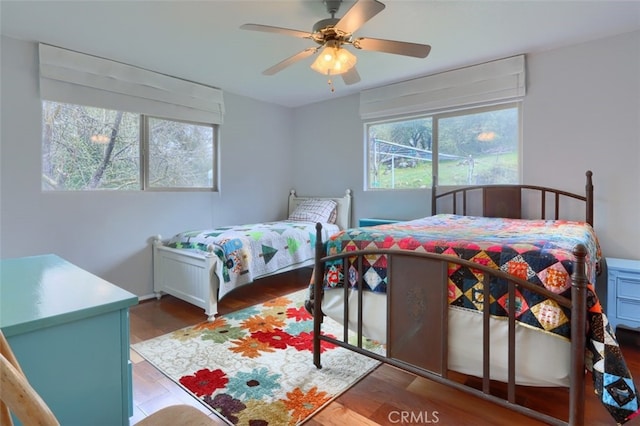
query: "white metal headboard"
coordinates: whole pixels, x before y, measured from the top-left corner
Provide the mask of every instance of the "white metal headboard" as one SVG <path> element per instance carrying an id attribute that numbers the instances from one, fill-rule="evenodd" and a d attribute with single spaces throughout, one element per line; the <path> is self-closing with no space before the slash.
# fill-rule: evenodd
<path id="1" fill-rule="evenodd" d="M 324 200 L 328 199 L 333 200 L 337 203 L 337 213 L 336 224 L 342 229 L 346 229 L 351 227 L 351 190 L 347 189 L 344 196 L 339 198 L 331 197 L 298 197 L 295 190 L 292 189 L 289 196 L 288 211 L 289 216 L 293 212 L 298 205 L 304 201 L 310 199 L 315 199 Z"/>

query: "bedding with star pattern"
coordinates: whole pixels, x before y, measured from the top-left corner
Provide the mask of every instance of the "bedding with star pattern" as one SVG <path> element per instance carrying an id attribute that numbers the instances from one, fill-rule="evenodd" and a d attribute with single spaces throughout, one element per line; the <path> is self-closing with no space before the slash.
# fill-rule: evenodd
<path id="1" fill-rule="evenodd" d="M 280 221 L 222 227 L 209 230 L 199 230 L 182 232 L 172 237 L 167 243 L 167 247 L 209 252 L 218 258 L 216 274 L 221 277 L 219 298 L 233 289 L 262 277 L 276 273 L 288 267 L 313 261 L 315 254 L 316 222 L 288 221 Z M 323 239 L 340 229 L 336 224 L 323 223 Z"/>

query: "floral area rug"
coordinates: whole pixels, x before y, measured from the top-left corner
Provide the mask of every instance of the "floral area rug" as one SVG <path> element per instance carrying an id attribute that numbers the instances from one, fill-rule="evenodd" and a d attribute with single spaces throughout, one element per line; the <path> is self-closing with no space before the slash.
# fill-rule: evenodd
<path id="1" fill-rule="evenodd" d="M 213 322 L 206 322 L 146 341 L 132 345 L 134 350 L 160 370 L 210 407 L 231 424 L 246 425 L 294 425 L 302 422 L 345 391 L 377 366 L 380 362 L 322 341 L 321 370 L 313 365 L 312 336 L 313 320 L 303 306 L 308 290 L 298 292 L 216 318 Z M 324 334 L 342 337 L 342 326 L 325 316 L 322 329 Z M 384 349 L 375 342 L 363 340 L 363 347 L 379 351 Z"/>

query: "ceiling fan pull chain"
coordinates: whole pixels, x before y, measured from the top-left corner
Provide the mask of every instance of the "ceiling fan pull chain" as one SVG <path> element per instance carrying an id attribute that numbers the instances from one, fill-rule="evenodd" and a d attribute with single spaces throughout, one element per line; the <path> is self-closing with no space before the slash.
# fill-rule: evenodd
<path id="1" fill-rule="evenodd" d="M 331 74 L 331 69 L 327 69 L 327 73 L 326 74 L 328 78 L 328 80 L 327 81 L 330 88 L 330 90 L 333 94 L 335 92 L 335 88 L 332 81 Z"/>

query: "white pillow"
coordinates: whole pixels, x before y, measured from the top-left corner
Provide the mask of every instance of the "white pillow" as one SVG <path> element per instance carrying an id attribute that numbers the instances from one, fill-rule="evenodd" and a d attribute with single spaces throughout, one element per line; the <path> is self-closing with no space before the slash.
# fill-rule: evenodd
<path id="1" fill-rule="evenodd" d="M 335 223 L 337 204 L 335 200 L 308 199 L 299 204 L 290 215 L 288 219 L 294 221 L 330 223 Z M 332 218 L 334 222 L 330 222 Z"/>

